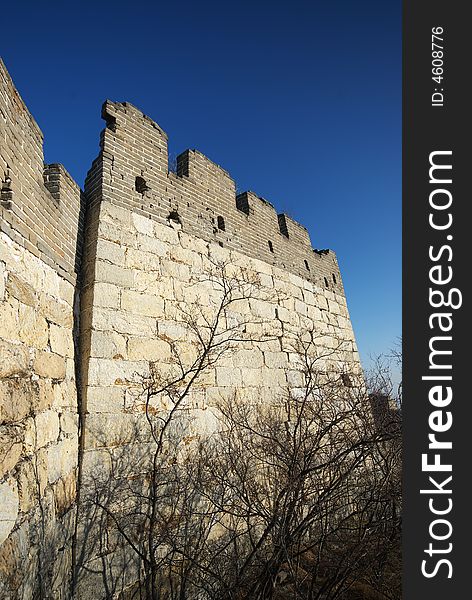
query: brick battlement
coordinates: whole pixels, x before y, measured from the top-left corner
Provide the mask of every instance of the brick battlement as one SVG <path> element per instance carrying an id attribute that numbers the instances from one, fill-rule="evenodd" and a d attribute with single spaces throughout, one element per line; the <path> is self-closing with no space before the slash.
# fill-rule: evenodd
<path id="1" fill-rule="evenodd" d="M 331 251 L 313 250 L 307 229 L 286 215 L 278 213 L 270 202 L 251 191 L 236 194 L 236 185 L 229 173 L 197 150 L 186 150 L 177 157 L 176 172 L 169 169 L 167 136 L 160 126 L 130 103 L 105 102 L 101 111 L 106 125 L 100 136 L 100 154 L 93 164 L 85 180 L 85 196 L 61 164 L 44 165 L 42 133 L 17 91 L 4 65 L 0 61 L 0 105 L 2 133 L 5 142 L 0 159 L 1 215 L 1 229 L 34 254 L 42 258 L 73 283 L 77 279 L 83 243 L 85 203 L 92 210 L 95 205 L 105 201 L 124 207 L 163 223 L 180 222 L 183 230 L 202 239 L 265 261 L 339 293 L 344 293 L 335 254 Z"/>
<path id="2" fill-rule="evenodd" d="M 271 203 L 250 191 L 237 194 L 235 183 L 227 171 L 196 150 L 186 150 L 177 157 L 176 173 L 169 169 L 167 135 L 157 124 L 131 104 L 108 101 L 103 104 L 102 115 L 107 124 L 100 137 L 101 152 L 88 174 L 84 190 L 92 203 L 96 186 L 100 184 L 100 200 L 110 202 L 161 222 L 179 221 L 183 230 L 205 240 L 259 259 L 294 273 L 322 287 L 343 293 L 341 278 L 335 254 L 331 251 L 320 251 L 312 248 L 308 230 L 285 214 L 278 214 Z"/>
<path id="3" fill-rule="evenodd" d="M 22 246 L 51 266 L 70 282 L 75 282 L 80 262 L 84 199 L 78 186 L 61 164 L 44 165 L 43 135 L 18 93 L 2 61 L 0 59 L 0 135 L 2 146 L 0 155 L 1 219 L 1 230 Z"/>

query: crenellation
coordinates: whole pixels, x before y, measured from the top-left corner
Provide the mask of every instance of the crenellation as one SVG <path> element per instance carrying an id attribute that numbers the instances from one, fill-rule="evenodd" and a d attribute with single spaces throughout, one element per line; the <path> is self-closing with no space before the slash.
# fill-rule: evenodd
<path id="1" fill-rule="evenodd" d="M 84 201 L 79 188 L 61 165 L 43 165 L 43 136 L 38 126 L 25 106 L 0 60 L 0 80 L 2 92 L 0 96 L 0 111 L 4 118 L 0 122 L 0 134 L 3 141 L 0 158 L 0 178 L 2 182 L 2 200 L 0 207 L 2 222 L 2 231 L 11 232 L 15 241 L 32 252 L 38 251 L 47 263 L 53 264 L 55 269 L 65 275 L 72 282 L 76 281 L 80 249 L 81 229 L 83 222 Z"/>
<path id="2" fill-rule="evenodd" d="M 132 105 L 107 101 L 102 112 L 107 123 L 113 120 L 113 127 L 106 127 L 102 134 L 101 151 L 104 199 L 165 224 L 171 214 L 176 214 L 184 229 L 193 235 L 254 257 L 262 257 L 271 264 L 277 264 L 321 285 L 326 285 L 343 293 L 340 274 L 333 252 L 327 262 L 323 261 L 324 253 L 319 254 L 315 259 L 307 229 L 286 215 L 278 213 L 268 201 L 251 192 L 236 193 L 236 185 L 228 172 L 196 150 L 187 150 L 178 155 L 176 172 L 168 171 L 167 135 L 157 124 Z M 135 188 L 139 179 L 141 192 Z M 224 220 L 224 230 L 217 225 Z M 267 239 L 263 239 L 261 231 L 265 232 Z M 86 193 L 90 183 L 86 181 Z"/>

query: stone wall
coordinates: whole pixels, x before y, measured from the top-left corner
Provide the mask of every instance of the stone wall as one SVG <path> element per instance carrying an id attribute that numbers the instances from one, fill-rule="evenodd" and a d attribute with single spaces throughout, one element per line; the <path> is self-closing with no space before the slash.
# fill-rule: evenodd
<path id="1" fill-rule="evenodd" d="M 232 324 L 244 323 L 244 336 L 194 383 L 185 404 L 192 413 L 187 433 L 188 439 L 215 426 L 218 402 L 236 396 L 248 403 L 269 402 L 289 389 L 295 392 L 304 385 L 302 366 L 296 347 L 300 332 L 315 331 L 318 352 L 325 356 L 323 368 L 338 371 L 359 371 L 359 361 L 336 257 L 331 251 L 316 252 L 312 249 L 307 231 L 285 215 L 278 215 L 269 203 L 249 191 L 236 196 L 234 182 L 225 171 L 196 151 L 185 151 L 177 160 L 177 174 L 167 170 L 167 138 L 158 125 L 129 104 L 105 103 L 103 112 L 107 125 L 101 136 L 101 150 L 85 181 L 85 193 L 89 202 L 82 269 L 81 312 L 82 407 L 83 425 L 81 468 L 84 492 L 122 463 L 122 456 L 131 456 L 138 465 L 142 458 L 136 448 L 136 439 L 145 448 L 151 434 L 146 420 L 143 382 L 154 368 L 164 377 L 178 378 L 179 368 L 189 369 L 198 354 L 199 338 L 189 329 L 184 314 L 195 309 L 211 321 L 221 298 L 220 277 L 244 277 L 256 284 L 252 296 L 237 303 L 226 317 Z M 79 585 L 79 597 L 85 600 L 101 585 L 104 560 L 109 571 L 127 560 L 112 555 L 98 559 L 93 549 L 88 549 L 86 561 L 92 575 Z M 153 410 L 166 409 L 158 404 Z"/>
<path id="2" fill-rule="evenodd" d="M 73 523 L 72 518 L 76 492 L 78 432 L 73 330 L 74 287 L 40 259 L 1 232 L 0 243 L 0 351 L 1 355 L 0 372 L 0 503 L 2 514 L 0 524 L 0 598 L 31 598 L 38 588 L 48 589 L 54 598 L 67 598 L 65 588 L 70 570 Z"/>
<path id="3" fill-rule="evenodd" d="M 319 352 L 326 355 L 326 369 L 358 371 L 360 366 L 337 261 L 333 251 L 312 249 L 307 230 L 286 215 L 278 215 L 270 203 L 250 191 L 236 195 L 235 184 L 227 172 L 193 149 L 178 156 L 176 173 L 168 170 L 167 137 L 160 127 L 130 104 L 106 101 L 102 114 L 107 124 L 100 137 L 100 152 L 88 173 L 83 194 L 61 165 L 43 165 L 42 135 L 0 62 L 0 163 L 2 220 L 0 246 L 0 374 L 2 450 L 0 480 L 0 596 L 28 599 L 39 593 L 41 597 L 67 598 L 73 562 L 87 544 L 88 529 L 74 524 L 76 496 L 84 497 L 96 478 L 117 454 L 132 456 L 137 443 L 147 444 L 142 383 L 152 370 L 164 377 L 176 369 L 176 354 L 187 365 L 194 360 L 198 343 L 185 324 L 184 314 L 197 309 L 210 316 L 222 295 L 215 274 L 223 268 L 228 277 L 245 277 L 254 284 L 255 292 L 234 305 L 225 317 L 227 327 L 241 326 L 245 336 L 198 379 L 188 400 L 193 433 L 213 427 L 219 400 L 241 394 L 247 402 L 266 402 L 288 388 L 295 392 L 304 383 L 295 345 L 301 331 L 315 330 Z M 87 600 L 103 597 L 95 549 L 83 559 L 93 572 L 79 582 L 78 597 Z"/>
<path id="4" fill-rule="evenodd" d="M 83 350 L 88 347 L 88 374 L 83 394 L 89 432 L 94 430 L 93 419 L 107 412 L 106 423 L 110 424 L 127 412 L 126 397 L 130 382 L 139 380 L 133 374 L 147 374 L 149 361 L 158 361 L 161 366 L 171 362 L 170 342 L 188 340 L 182 327 L 182 310 L 195 303 L 203 307 L 217 306 L 220 293 L 217 283 L 207 280 L 207 275 L 223 264 L 233 267 L 231 273 L 243 273 L 258 285 L 254 296 L 238 304 L 234 319 L 247 322 L 254 341 L 243 344 L 228 357 L 222 358 L 198 393 L 205 406 L 212 395 L 220 395 L 223 391 L 236 392 L 242 388 L 247 397 L 253 387 L 256 397 L 271 397 L 274 388 L 296 387 L 298 368 L 293 347 L 300 332 L 313 329 L 317 332 L 319 348 L 325 355 L 338 348 L 337 360 L 354 368 L 358 366 L 357 352 L 344 295 L 318 286 L 310 281 L 262 261 L 193 236 L 174 223 L 164 224 L 103 200 L 101 204 L 97 240 L 93 258 L 93 277 L 82 293 L 83 322 L 89 322 L 89 329 L 82 331 L 84 337 Z"/>
<path id="5" fill-rule="evenodd" d="M 42 134 L 15 89 L 4 67 L 0 61 L 0 170 L 1 188 L 0 277 L 0 545 L 0 597 L 5 598 L 32 598 L 35 592 L 43 597 L 66 598 L 72 552 L 73 512 L 76 495 L 78 432 L 74 337 L 74 311 L 82 213 L 80 190 L 61 165 L 43 166 Z"/>

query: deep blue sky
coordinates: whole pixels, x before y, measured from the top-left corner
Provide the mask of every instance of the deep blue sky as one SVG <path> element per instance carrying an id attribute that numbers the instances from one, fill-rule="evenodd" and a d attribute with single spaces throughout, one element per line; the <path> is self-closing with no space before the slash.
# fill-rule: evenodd
<path id="1" fill-rule="evenodd" d="M 200 1 L 68 2 L 52 1 L 10 2 L 2 26 L 0 51 L 17 87 L 45 134 L 45 161 L 63 163 L 81 186 L 90 163 L 97 153 L 102 100 L 130 101 L 159 123 L 169 136 L 170 150 L 174 155 L 187 148 L 197 148 L 231 173 L 240 190 L 251 189 L 308 227 L 315 248 L 332 248 L 337 252 L 359 349 L 366 367 L 370 356 L 388 352 L 401 332 L 401 1 L 317 0 L 216 2 Z"/>

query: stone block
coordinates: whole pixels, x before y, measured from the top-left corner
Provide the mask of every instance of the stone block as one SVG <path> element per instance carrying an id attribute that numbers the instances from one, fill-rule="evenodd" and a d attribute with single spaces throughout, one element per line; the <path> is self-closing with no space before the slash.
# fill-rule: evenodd
<path id="1" fill-rule="evenodd" d="M 237 387 L 241 386 L 243 381 L 242 378 L 241 370 L 237 368 L 224 367 L 220 367 L 216 366 L 216 377 L 217 385 L 225 387 Z"/>
<path id="2" fill-rule="evenodd" d="M 139 385 L 142 380 L 148 373 L 148 364 L 144 361 L 108 360 L 110 359 L 91 358 L 89 364 L 88 383 L 92 386 L 114 386 L 116 385 L 123 386 L 131 384 Z"/>
<path id="3" fill-rule="evenodd" d="M 34 367 L 34 372 L 41 377 L 59 380 L 63 380 L 66 375 L 66 363 L 64 358 L 54 353 L 43 351 L 37 351 L 35 356 L 33 365 Z"/>
<path id="4" fill-rule="evenodd" d="M 11 340 L 19 340 L 19 302 L 14 298 L 13 301 L 5 301 L 0 303 L 0 338 Z"/>
<path id="5" fill-rule="evenodd" d="M 40 300 L 40 312 L 47 320 L 66 328 L 72 329 L 73 325 L 73 312 L 71 307 L 66 303 L 46 293 L 41 295 Z"/>
<path id="6" fill-rule="evenodd" d="M 89 385 L 87 389 L 86 397 L 87 411 L 91 413 L 97 412 L 100 413 L 114 413 L 123 412 L 124 404 L 125 389 L 119 387 L 101 386 L 93 386 Z"/>
<path id="7" fill-rule="evenodd" d="M 29 353 L 23 346 L 13 344 L 0 340 L 0 354 L 1 358 L 0 363 L 0 377 L 5 378 L 15 376 L 24 376 L 28 373 L 30 360 Z"/>
<path id="8" fill-rule="evenodd" d="M 108 240 L 129 248 L 136 247 L 136 233 L 127 228 L 123 228 L 123 226 L 119 224 L 100 220 L 98 230 L 98 235 L 100 238 Z M 128 210 L 128 217 L 131 218 L 131 214 Z"/>
<path id="9" fill-rule="evenodd" d="M 98 307 L 94 310 L 93 319 L 93 328 L 100 331 L 114 331 L 121 334 L 145 337 L 152 337 L 156 334 L 157 327 L 155 318 L 138 315 L 134 315 L 130 314 L 125 311 L 121 311 Z"/>
<path id="10" fill-rule="evenodd" d="M 20 340 L 29 346 L 37 348 L 43 348 L 47 347 L 49 335 L 48 324 L 45 318 L 38 313 L 37 309 L 27 305 L 20 304 L 19 309 L 19 327 L 18 332 Z"/>
<path id="11" fill-rule="evenodd" d="M 174 299 L 175 295 L 173 281 L 167 278 L 162 278 L 159 273 L 155 272 L 135 271 L 135 282 L 134 289 L 139 292 L 158 295 L 165 299 Z"/>
<path id="12" fill-rule="evenodd" d="M 43 495 L 47 482 L 47 476 L 45 458 L 45 450 L 37 452 L 35 456 L 22 461 L 18 466 L 17 478 L 19 497 L 19 509 L 22 513 L 26 513 L 36 506 L 38 501 L 38 491 Z"/>
<path id="13" fill-rule="evenodd" d="M 48 393 L 45 394 L 45 399 L 50 403 L 44 406 L 45 408 L 50 406 L 60 411 L 65 409 L 76 410 L 77 406 L 76 389 L 74 380 L 68 380 L 66 377 L 66 380 L 59 383 L 54 381 L 50 382 L 52 389 L 52 400 Z M 45 387 L 49 382 L 46 380 L 41 380 L 41 388 Z"/>
<path id="14" fill-rule="evenodd" d="M 131 226 L 131 211 L 128 210 L 114 204 L 107 202 L 102 202 L 100 209 L 100 222 L 107 223 L 111 223 L 122 227 L 125 226 Z"/>
<path id="15" fill-rule="evenodd" d="M 161 297 L 154 295 L 142 293 L 131 290 L 123 290 L 121 297 L 121 308 L 124 310 L 134 314 L 146 316 L 163 318 L 165 316 L 164 309 L 164 301 Z"/>
<path id="16" fill-rule="evenodd" d="M 316 301 L 314 293 L 311 290 L 303 289 L 303 299 L 306 304 L 311 305 L 315 305 Z"/>
<path id="17" fill-rule="evenodd" d="M 272 275 L 263 273 L 258 273 L 260 283 L 262 287 L 268 289 L 272 289 L 274 284 Z"/>
<path id="18" fill-rule="evenodd" d="M 132 212 L 131 219 L 132 217 L 132 224 L 139 234 L 143 234 L 149 236 L 153 236 L 154 232 L 154 225 L 152 219 L 143 216 Z"/>
<path id="19" fill-rule="evenodd" d="M 29 418 L 26 425 L 24 441 L 26 446 L 34 450 L 36 450 L 45 446 L 52 442 L 56 442 L 59 436 L 60 427 L 59 426 L 59 414 L 53 410 L 47 410 Z"/>
<path id="20" fill-rule="evenodd" d="M 59 416 L 60 422 L 60 435 L 75 436 L 77 439 L 78 433 L 78 414 L 73 412 L 67 412 L 69 411 L 61 413 Z"/>
<path id="21" fill-rule="evenodd" d="M 179 243 L 179 232 L 175 229 L 169 226 L 163 225 L 154 221 L 154 233 L 155 237 L 164 243 L 173 245 Z"/>
<path id="22" fill-rule="evenodd" d="M 341 314 L 339 305 L 336 301 L 332 300 L 328 300 L 328 307 L 330 312 L 335 315 L 340 314 Z"/>
<path id="23" fill-rule="evenodd" d="M 248 349 L 241 349 L 237 348 L 232 356 L 232 362 L 234 366 L 239 367 L 247 367 L 258 368 L 262 367 L 264 362 L 263 353 L 258 348 Z"/>
<path id="24" fill-rule="evenodd" d="M 307 315 L 312 321 L 316 323 L 321 321 L 322 319 L 322 312 L 318 307 L 308 305 Z"/>
<path id="25" fill-rule="evenodd" d="M 289 272 L 288 274 L 288 278 L 291 284 L 298 288 L 303 289 L 305 280 L 303 279 L 299 276 L 295 274 Z"/>
<path id="26" fill-rule="evenodd" d="M 241 368 L 241 377 L 245 387 L 247 386 L 252 387 L 257 387 L 262 385 L 262 377 L 260 368 L 253 368 L 249 366 Z"/>
<path id="27" fill-rule="evenodd" d="M 296 387 L 298 388 L 302 388 L 305 380 L 303 372 L 296 370 L 287 370 L 286 373 L 287 383 L 290 388 Z"/>
<path id="28" fill-rule="evenodd" d="M 328 310 L 328 302 L 325 295 L 323 294 L 317 294 L 316 299 L 316 306 L 322 310 Z"/>
<path id="29" fill-rule="evenodd" d="M 180 339 L 184 339 L 190 334 L 186 325 L 178 322 L 163 321 L 158 323 L 158 333 L 160 338 L 164 340 L 172 342 Z"/>
<path id="30" fill-rule="evenodd" d="M 134 272 L 130 269 L 108 263 L 98 259 L 95 266 L 95 273 L 96 281 L 101 282 L 110 283 L 123 288 L 132 288 L 134 281 Z"/>
<path id="31" fill-rule="evenodd" d="M 74 286 L 70 282 L 60 278 L 59 283 L 59 298 L 73 308 L 75 292 Z"/>
<path id="32" fill-rule="evenodd" d="M 251 308 L 249 304 L 249 299 L 245 298 L 239 300 L 235 300 L 231 305 L 231 310 L 247 317 L 251 314 Z"/>
<path id="33" fill-rule="evenodd" d="M 250 299 L 249 303 L 252 315 L 264 319 L 271 320 L 275 318 L 275 307 L 273 304 L 257 299 Z"/>
<path id="34" fill-rule="evenodd" d="M 120 306 L 120 295 L 121 291 L 120 288 L 114 285 L 102 282 L 95 282 L 91 296 L 91 300 L 94 306 L 102 307 L 119 308 Z"/>
<path id="35" fill-rule="evenodd" d="M 120 245 L 114 242 L 108 240 L 100 239 L 97 241 L 96 254 L 96 258 L 115 265 L 124 266 L 125 262 L 126 249 Z"/>
<path id="36" fill-rule="evenodd" d="M 134 269 L 140 271 L 144 271 L 147 273 L 151 273 L 160 274 L 161 270 L 161 259 L 158 255 L 138 249 L 129 248 L 127 252 L 126 257 L 126 267 L 129 269 Z"/>
<path id="37" fill-rule="evenodd" d="M 90 356 L 92 357 L 114 359 L 125 359 L 127 356 L 127 342 L 125 336 L 116 332 L 92 331 L 91 334 L 91 341 Z"/>
<path id="38" fill-rule="evenodd" d="M 179 363 L 183 366 L 184 369 L 190 369 L 193 365 L 197 363 L 202 351 L 201 345 L 194 340 L 189 335 L 188 339 L 179 339 L 173 343 L 173 356 L 177 358 Z"/>
<path id="39" fill-rule="evenodd" d="M 77 467 L 77 453 L 78 447 L 76 439 L 63 438 L 65 439 L 47 448 L 47 471 L 49 484 L 56 481 L 61 477 L 67 476 L 71 471 Z"/>
<path id="40" fill-rule="evenodd" d="M 230 261 L 230 256 L 227 249 L 223 248 L 218 245 L 214 243 L 210 243 L 208 246 L 208 255 L 212 262 L 217 263 L 226 263 Z"/>
<path id="41" fill-rule="evenodd" d="M 277 306 L 277 315 L 279 320 L 286 324 L 289 324 L 295 327 L 299 326 L 299 316 L 295 312 L 288 309 L 282 306 Z"/>
<path id="42" fill-rule="evenodd" d="M 3 479 L 6 474 L 16 466 L 22 453 L 23 445 L 23 437 L 21 429 L 15 425 L 10 427 L 3 427 L 0 433 L 0 479 Z"/>
<path id="43" fill-rule="evenodd" d="M 71 330 L 51 323 L 49 327 L 49 340 L 51 351 L 61 356 L 68 357 L 73 357 L 74 353 L 74 347 Z"/>
<path id="44" fill-rule="evenodd" d="M 249 265 L 253 267 L 251 268 L 255 271 L 253 272 L 264 274 L 270 276 L 272 276 L 273 272 L 273 266 L 261 260 L 256 259 L 252 259 L 251 261 L 250 259 Z"/>
<path id="45" fill-rule="evenodd" d="M 288 367 L 288 357 L 287 353 L 283 352 L 276 352 L 264 351 L 264 361 L 266 366 L 271 369 L 283 369 Z"/>
<path id="46" fill-rule="evenodd" d="M 128 356 L 130 360 L 143 361 L 168 361 L 171 357 L 171 350 L 168 342 L 157 338 L 153 339 L 145 338 L 130 338 L 128 341 Z"/>
<path id="47" fill-rule="evenodd" d="M 154 237 L 150 237 L 146 235 L 138 235 L 137 240 L 137 248 L 139 251 L 155 255 L 158 257 L 165 257 L 167 254 L 169 249 L 168 245 L 161 240 Z"/>
<path id="48" fill-rule="evenodd" d="M 260 374 L 262 385 L 264 387 L 286 387 L 287 383 L 285 369 L 281 368 L 267 368 L 265 369 L 261 369 Z"/>
<path id="49" fill-rule="evenodd" d="M 6 540 L 15 525 L 19 509 L 18 491 L 15 483 L 11 481 L 7 481 L 0 484 L 0 546 Z"/>
<path id="50" fill-rule="evenodd" d="M 191 271 L 194 273 L 200 273 L 204 272 L 203 261 L 203 256 L 194 250 L 192 251 L 185 248 L 180 245 L 170 247 L 169 257 L 172 260 L 189 266 Z"/>
<path id="51" fill-rule="evenodd" d="M 77 479 L 75 471 L 73 469 L 67 476 L 59 478 L 54 484 L 53 491 L 55 504 L 56 514 L 60 517 L 64 515 L 74 503 L 76 499 L 76 489 Z"/>
<path id="52" fill-rule="evenodd" d="M 12 379 L 0 380 L 0 423 L 8 423 L 20 421 L 25 417 L 38 402 L 39 396 L 39 386 L 37 382 L 30 379 L 18 378 L 10 378 Z"/>
<path id="53" fill-rule="evenodd" d="M 42 272 L 43 279 L 43 283 L 42 287 L 38 288 L 37 287 L 37 291 L 46 290 L 48 294 L 58 299 L 60 295 L 59 288 L 59 284 L 60 278 L 54 269 L 49 266 L 45 267 L 43 261 L 38 260 L 36 259 L 34 263 L 29 265 L 28 271 L 39 268 Z"/>
<path id="54" fill-rule="evenodd" d="M 23 279 L 15 274 L 10 272 L 7 277 L 6 288 L 9 294 L 17 299 L 21 303 L 34 307 L 37 305 L 38 300 L 37 295 L 33 287 Z"/>
<path id="55" fill-rule="evenodd" d="M 303 302 L 297 299 L 295 299 L 295 306 L 294 306 L 296 313 L 302 316 L 307 316 L 307 305 Z"/>
<path id="56" fill-rule="evenodd" d="M 200 372 L 198 376 L 198 380 L 197 381 L 199 386 L 201 386 L 205 388 L 212 387 L 216 385 L 216 372 L 214 368 L 207 368 Z"/>
<path id="57" fill-rule="evenodd" d="M 86 438 L 86 447 L 83 456 L 83 463 L 82 467 L 83 473 L 83 482 L 85 486 L 92 484 L 93 486 L 98 482 L 103 482 L 108 481 L 111 475 L 112 465 L 112 453 L 110 449 L 97 449 L 92 446 L 89 447 Z"/>
<path id="58" fill-rule="evenodd" d="M 188 282 L 190 279 L 190 269 L 188 265 L 170 260 L 166 259 L 162 259 L 161 266 L 161 272 L 164 277 L 168 277 L 176 279 L 181 281 Z"/>
<path id="59" fill-rule="evenodd" d="M 101 448 L 118 446 L 146 440 L 150 437 L 150 430 L 143 411 L 143 415 L 135 415 L 119 413 L 115 414 L 93 413 L 89 414 L 85 422 L 86 440 L 86 445 L 87 449 L 96 448 Z"/>

